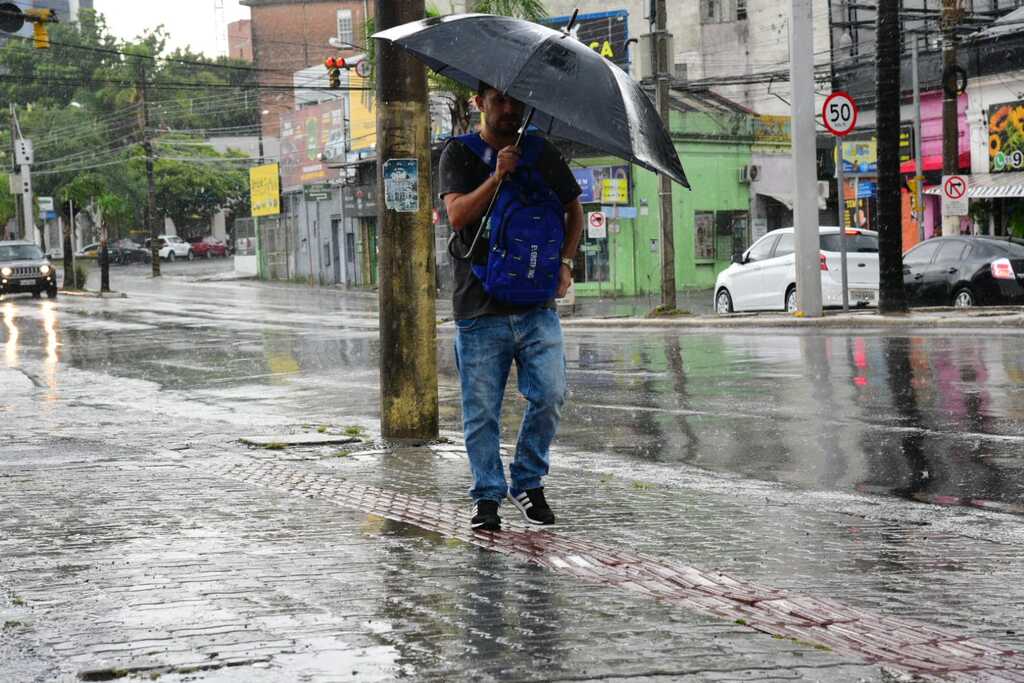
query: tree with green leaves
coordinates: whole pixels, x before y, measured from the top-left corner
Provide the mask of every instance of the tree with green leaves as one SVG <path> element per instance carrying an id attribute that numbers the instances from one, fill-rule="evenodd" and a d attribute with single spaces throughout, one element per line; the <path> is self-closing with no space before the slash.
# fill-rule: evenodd
<path id="1" fill-rule="evenodd" d="M 142 120 L 138 84 L 142 64 L 150 97 L 150 135 L 177 135 L 179 144 L 165 149 L 158 144 L 156 176 L 159 208 L 179 224 L 199 232 L 217 209 L 243 208 L 248 199 L 248 176 L 238 154 L 219 154 L 205 142 L 210 129 L 243 133 L 255 128 L 260 118 L 254 90 L 255 70 L 251 64 L 225 58 L 212 59 L 185 49 L 167 53 L 168 34 L 161 26 L 130 42 L 111 36 L 103 16 L 83 9 L 77 22 L 52 26 L 50 50 L 35 50 L 30 40 L 12 37 L 0 49 L 0 106 L 18 105 L 22 133 L 35 142 L 36 156 L 32 180 L 37 194 L 59 197 L 65 214 L 69 199 L 82 208 L 91 207 L 90 215 L 101 215 L 113 238 L 124 236 L 143 225 L 146 190 L 144 166 L 141 160 Z M 0 218 L 6 204 L 15 205 L 6 185 L 0 188 Z M 1 134 L 0 156 L 10 147 L 9 130 Z"/>
<path id="2" fill-rule="evenodd" d="M 454 136 L 468 132 L 471 122 L 471 98 L 475 95 L 475 91 L 455 80 L 432 73 L 429 74 L 429 84 L 431 91 L 445 100 L 451 117 Z M 470 12 L 508 16 L 538 22 L 550 15 L 541 0 L 476 0 L 467 7 Z M 367 45 L 367 55 L 372 63 L 376 52 L 375 41 L 370 40 Z M 367 36 L 372 35 L 375 31 L 373 19 L 369 18 L 364 29 Z M 441 13 L 435 5 L 429 5 L 426 12 L 428 17 L 440 16 Z M 371 75 L 370 83 L 371 89 L 375 85 Z"/>

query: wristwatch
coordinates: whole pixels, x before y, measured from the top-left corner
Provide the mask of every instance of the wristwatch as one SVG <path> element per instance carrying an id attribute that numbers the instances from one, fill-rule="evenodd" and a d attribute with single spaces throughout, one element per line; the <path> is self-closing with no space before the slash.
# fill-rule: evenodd
<path id="1" fill-rule="evenodd" d="M 561 260 L 562 264 L 567 266 L 571 272 L 574 268 L 574 262 L 572 258 L 562 257 Z"/>

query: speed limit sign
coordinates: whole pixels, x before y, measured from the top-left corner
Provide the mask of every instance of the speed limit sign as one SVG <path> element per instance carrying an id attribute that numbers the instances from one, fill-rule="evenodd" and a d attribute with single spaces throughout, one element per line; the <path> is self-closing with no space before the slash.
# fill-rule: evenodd
<path id="1" fill-rule="evenodd" d="M 854 130 L 859 112 L 856 104 L 850 95 L 841 91 L 837 91 L 830 94 L 825 100 L 822 112 L 824 124 L 830 133 L 836 136 L 845 136 Z"/>

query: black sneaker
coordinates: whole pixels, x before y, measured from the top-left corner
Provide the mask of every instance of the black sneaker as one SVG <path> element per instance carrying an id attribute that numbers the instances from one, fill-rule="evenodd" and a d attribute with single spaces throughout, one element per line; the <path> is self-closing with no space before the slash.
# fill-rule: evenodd
<path id="1" fill-rule="evenodd" d="M 543 486 L 522 492 L 514 497 L 510 492 L 509 496 L 513 503 L 522 513 L 527 523 L 538 525 L 551 525 L 555 523 L 555 516 L 545 499 Z"/>
<path id="2" fill-rule="evenodd" d="M 471 528 L 475 530 L 492 531 L 501 531 L 501 520 L 498 514 L 499 503 L 491 500 L 479 500 L 475 506 L 475 513 L 471 520 Z"/>

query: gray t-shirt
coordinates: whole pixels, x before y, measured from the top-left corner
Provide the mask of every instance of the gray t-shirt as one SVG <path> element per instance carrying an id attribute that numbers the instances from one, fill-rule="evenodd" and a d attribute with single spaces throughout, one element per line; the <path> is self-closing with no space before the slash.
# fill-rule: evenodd
<path id="1" fill-rule="evenodd" d="M 486 315 L 507 315 L 524 313 L 538 306 L 515 306 L 496 301 L 484 291 L 482 284 L 472 273 L 469 260 L 453 259 L 455 286 L 453 297 L 453 311 L 455 320 L 470 319 Z M 439 164 L 440 197 L 449 193 L 468 194 L 484 183 L 491 174 L 491 170 L 473 151 L 457 140 L 453 139 L 444 147 Z M 570 169 L 554 146 L 545 140 L 545 148 L 536 167 L 563 204 L 567 204 L 579 196 L 581 191 Z M 454 248 L 457 253 L 465 255 L 481 225 L 479 221 L 473 225 L 467 226 L 456 235 Z M 486 247 L 482 236 L 474 254 L 476 263 L 486 263 Z M 554 307 L 554 300 L 547 302 L 546 307 Z"/>

